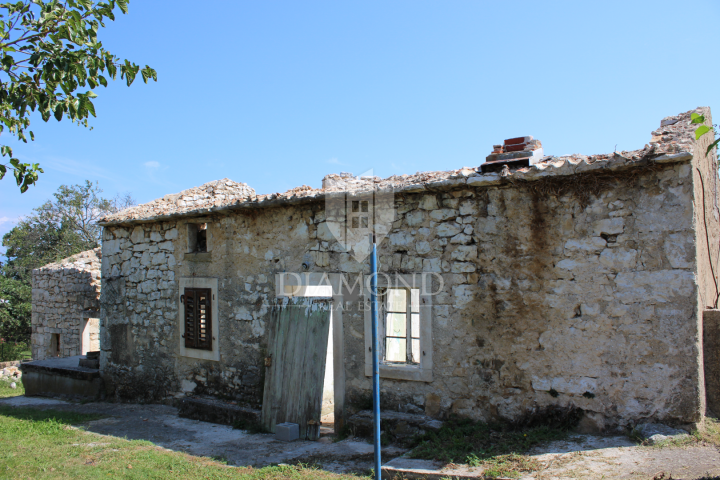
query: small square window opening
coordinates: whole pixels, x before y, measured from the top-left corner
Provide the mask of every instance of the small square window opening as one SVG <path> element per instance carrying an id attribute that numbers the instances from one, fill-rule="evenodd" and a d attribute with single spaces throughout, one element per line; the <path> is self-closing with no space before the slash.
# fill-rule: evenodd
<path id="1" fill-rule="evenodd" d="M 199 223 L 197 224 L 188 224 L 188 250 L 190 253 L 207 252 L 207 223 Z"/>

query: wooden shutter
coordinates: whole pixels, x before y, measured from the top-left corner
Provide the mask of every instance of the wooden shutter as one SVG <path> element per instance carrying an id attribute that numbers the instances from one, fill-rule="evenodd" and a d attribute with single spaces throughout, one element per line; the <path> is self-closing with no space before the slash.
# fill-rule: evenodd
<path id="1" fill-rule="evenodd" d="M 185 347 L 199 349 L 212 350 L 212 335 L 211 322 L 212 316 L 211 312 L 212 296 L 211 289 L 205 289 L 185 288 L 184 292 L 185 304 L 184 302 L 185 314 Z"/>
<path id="2" fill-rule="evenodd" d="M 212 350 L 211 312 L 211 301 L 212 295 L 210 289 L 198 289 L 196 292 L 196 335 L 197 339 L 195 348 L 208 350 Z"/>
<path id="3" fill-rule="evenodd" d="M 195 289 L 186 288 L 184 292 L 185 302 L 185 333 L 184 335 L 186 348 L 195 348 L 196 339 L 195 302 Z"/>

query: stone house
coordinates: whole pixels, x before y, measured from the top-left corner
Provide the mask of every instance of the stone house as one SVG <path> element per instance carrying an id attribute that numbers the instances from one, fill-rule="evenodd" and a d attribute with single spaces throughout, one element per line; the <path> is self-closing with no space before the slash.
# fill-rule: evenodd
<path id="1" fill-rule="evenodd" d="M 193 395 L 209 395 L 263 410 L 263 421 L 280 421 L 292 402 L 315 405 L 303 418 L 314 424 L 318 402 L 323 401 L 323 414 L 334 412 L 336 426 L 370 404 L 370 315 L 368 310 L 369 232 L 372 225 L 378 236 L 379 284 L 383 296 L 381 390 L 383 409 L 442 417 L 452 413 L 479 419 L 514 419 L 540 406 L 573 404 L 583 410 L 588 424 L 600 429 L 648 420 L 684 424 L 700 421 L 705 411 L 701 312 L 717 305 L 719 235 L 716 155 L 705 153 L 711 138 L 695 140 L 689 115 L 702 112 L 710 125 L 710 109 L 702 108 L 664 119 L 645 148 L 602 155 L 555 157 L 532 155 L 488 169 L 473 168 L 380 178 L 328 175 L 321 190 L 303 186 L 281 194 L 258 195 L 248 185 L 222 179 L 103 218 L 100 369 L 109 395 L 126 400 L 167 400 Z"/>
<path id="2" fill-rule="evenodd" d="M 99 350 L 99 331 L 101 248 L 97 247 L 32 271 L 32 284 L 31 343 L 33 360 L 41 360 L 52 357 L 69 357 Z"/>

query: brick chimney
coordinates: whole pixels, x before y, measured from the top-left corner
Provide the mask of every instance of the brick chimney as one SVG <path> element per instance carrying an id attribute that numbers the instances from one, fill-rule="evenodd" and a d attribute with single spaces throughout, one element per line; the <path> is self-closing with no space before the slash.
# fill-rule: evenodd
<path id="1" fill-rule="evenodd" d="M 486 157 L 486 162 L 480 166 L 482 173 L 495 172 L 501 172 L 505 164 L 511 169 L 516 169 L 529 166 L 540 161 L 543 156 L 543 149 L 540 141 L 534 139 L 530 136 L 505 139 L 503 145 L 494 145 L 492 153 Z"/>

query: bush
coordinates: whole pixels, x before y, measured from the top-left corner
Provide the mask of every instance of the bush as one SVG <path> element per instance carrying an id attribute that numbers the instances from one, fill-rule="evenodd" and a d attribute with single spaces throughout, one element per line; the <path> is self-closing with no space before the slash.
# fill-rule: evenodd
<path id="1" fill-rule="evenodd" d="M 0 338 L 0 362 L 23 360 L 26 359 L 31 358 L 30 345 L 26 342 L 20 342 L 12 341 Z"/>

